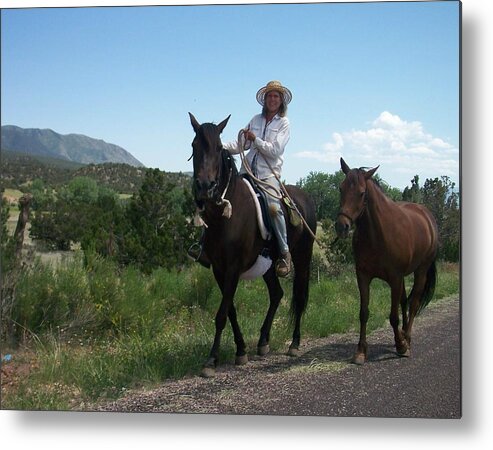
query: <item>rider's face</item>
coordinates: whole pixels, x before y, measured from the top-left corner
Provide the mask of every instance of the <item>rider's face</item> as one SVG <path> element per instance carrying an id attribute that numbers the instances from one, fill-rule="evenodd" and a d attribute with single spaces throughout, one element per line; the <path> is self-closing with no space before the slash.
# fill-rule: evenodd
<path id="1" fill-rule="evenodd" d="M 265 97 L 265 104 L 267 108 L 267 110 L 271 113 L 277 113 L 282 103 L 282 98 L 280 93 L 276 91 L 272 91 L 268 93 L 267 93 Z"/>

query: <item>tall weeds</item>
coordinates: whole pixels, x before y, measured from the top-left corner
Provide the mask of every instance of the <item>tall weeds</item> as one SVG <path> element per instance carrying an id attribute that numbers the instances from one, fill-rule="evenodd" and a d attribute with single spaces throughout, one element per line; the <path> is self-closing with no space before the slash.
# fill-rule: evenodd
<path id="1" fill-rule="evenodd" d="M 108 397 L 116 397 L 133 387 L 198 373 L 209 351 L 214 333 L 214 319 L 220 300 L 220 293 L 211 272 L 197 266 L 180 272 L 158 269 L 148 276 L 131 267 L 121 269 L 109 260 L 97 257 L 83 259 L 82 254 L 57 266 L 36 263 L 22 272 L 18 285 L 11 320 L 17 324 L 16 337 L 26 347 L 34 351 L 37 366 L 16 388 L 3 396 L 2 408 L 37 409 L 84 409 L 85 403 Z M 310 299 L 302 325 L 303 338 L 315 338 L 358 329 L 359 296 L 352 267 L 347 267 L 338 277 L 328 278 L 323 275 L 312 282 Z M 248 348 L 254 353 L 262 321 L 268 308 L 267 289 L 261 280 L 240 283 L 235 300 L 240 325 Z M 271 336 L 271 350 L 284 351 L 292 333 L 288 318 L 291 283 L 283 280 L 285 294 L 275 319 Z M 388 286 L 381 282 L 373 281 L 368 330 L 387 324 L 390 304 Z M 435 298 L 446 297 L 459 292 L 459 277 L 456 265 L 440 265 Z M 221 361 L 233 360 L 235 348 L 231 331 L 228 326 L 223 335 Z"/>

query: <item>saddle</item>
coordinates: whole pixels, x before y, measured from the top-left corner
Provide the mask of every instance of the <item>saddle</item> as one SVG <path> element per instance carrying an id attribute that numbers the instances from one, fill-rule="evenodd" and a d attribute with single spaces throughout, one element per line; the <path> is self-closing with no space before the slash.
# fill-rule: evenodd
<path id="1" fill-rule="evenodd" d="M 255 182 L 246 174 L 242 175 L 243 180 L 248 187 L 253 198 L 256 209 L 258 222 L 262 239 L 266 240 L 270 240 L 273 234 L 273 228 L 271 216 L 270 216 L 265 192 L 258 188 Z M 261 252 L 253 266 L 245 272 L 240 275 L 240 279 L 251 280 L 263 275 L 270 267 L 272 263 L 268 248 L 264 248 Z M 284 197 L 283 200 L 288 212 L 288 220 L 295 226 L 299 226 L 301 222 L 300 218 L 294 207 L 288 199 Z"/>
<path id="2" fill-rule="evenodd" d="M 258 187 L 248 174 L 243 174 L 242 177 L 250 189 L 256 205 L 259 224 L 261 230 L 264 225 L 267 233 L 271 236 L 273 231 L 273 227 L 270 215 L 268 209 L 268 204 L 266 198 L 266 193 Z M 302 221 L 298 211 L 291 199 L 283 195 L 282 200 L 287 210 L 287 218 L 293 227 L 297 228 L 302 226 Z M 267 240 L 268 239 L 262 234 L 263 239 Z"/>
<path id="3" fill-rule="evenodd" d="M 273 233 L 273 228 L 271 218 L 268 210 L 266 196 L 265 192 L 259 189 L 258 187 L 251 179 L 247 174 L 242 175 L 243 180 L 248 187 L 252 195 L 255 205 L 257 213 L 257 217 L 261 235 L 264 240 L 270 240 Z"/>

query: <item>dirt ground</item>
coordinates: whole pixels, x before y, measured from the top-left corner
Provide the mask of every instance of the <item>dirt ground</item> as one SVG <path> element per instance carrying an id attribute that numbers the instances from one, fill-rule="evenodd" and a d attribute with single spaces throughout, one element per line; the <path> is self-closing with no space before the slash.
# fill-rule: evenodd
<path id="1" fill-rule="evenodd" d="M 123 398 L 109 403 L 94 405 L 88 409 L 99 411 L 221 414 L 385 417 L 456 418 L 461 418 L 460 301 L 456 298 L 449 298 L 430 305 L 414 323 L 412 357 L 402 358 L 395 355 L 392 330 L 389 325 L 369 335 L 369 360 L 364 366 L 355 366 L 350 361 L 358 339 L 356 334 L 333 335 L 327 338 L 304 342 L 301 357 L 293 358 L 283 354 L 271 354 L 262 358 L 254 356 L 248 364 L 239 367 L 225 363 L 219 367 L 215 379 L 193 377 L 164 383 L 156 389 L 130 392 Z"/>

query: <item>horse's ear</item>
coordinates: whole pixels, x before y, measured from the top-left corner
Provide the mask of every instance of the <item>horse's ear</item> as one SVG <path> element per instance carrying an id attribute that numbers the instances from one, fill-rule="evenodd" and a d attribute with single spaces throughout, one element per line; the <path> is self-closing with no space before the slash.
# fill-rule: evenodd
<path id="1" fill-rule="evenodd" d="M 364 176 L 366 180 L 370 179 L 372 177 L 379 167 L 379 166 L 376 167 L 364 173 Z"/>
<path id="2" fill-rule="evenodd" d="M 189 112 L 189 114 L 192 126 L 195 132 L 197 133 L 200 127 L 200 125 L 192 113 Z"/>
<path id="3" fill-rule="evenodd" d="M 346 163 L 342 157 L 340 159 L 341 168 L 343 172 L 343 173 L 347 175 L 350 170 L 349 166 Z"/>
<path id="4" fill-rule="evenodd" d="M 230 114 L 226 119 L 221 122 L 217 127 L 219 131 L 219 133 L 220 135 L 226 126 L 231 116 Z"/>

